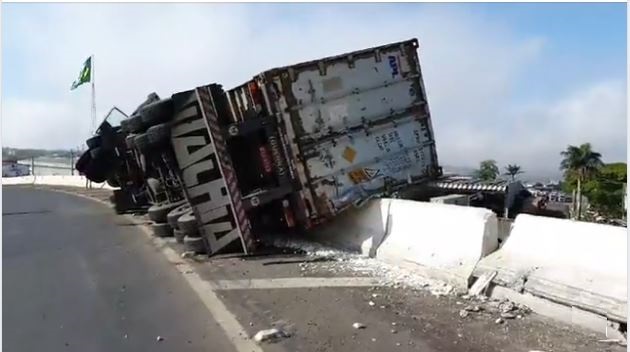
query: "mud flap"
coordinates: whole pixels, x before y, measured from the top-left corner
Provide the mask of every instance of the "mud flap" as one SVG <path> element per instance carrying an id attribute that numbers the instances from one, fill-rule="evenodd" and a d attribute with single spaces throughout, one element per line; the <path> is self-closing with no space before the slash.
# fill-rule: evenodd
<path id="1" fill-rule="evenodd" d="M 172 97 L 175 110 L 171 133 L 171 139 L 181 178 L 184 184 L 184 189 L 198 223 L 200 232 L 207 242 L 210 255 L 215 254 L 235 241 L 240 240 L 245 253 L 252 252 L 254 243 L 251 236 L 250 224 L 243 207 L 240 192 L 223 137 L 221 135 L 210 92 L 211 86 L 207 86 L 176 94 Z"/>

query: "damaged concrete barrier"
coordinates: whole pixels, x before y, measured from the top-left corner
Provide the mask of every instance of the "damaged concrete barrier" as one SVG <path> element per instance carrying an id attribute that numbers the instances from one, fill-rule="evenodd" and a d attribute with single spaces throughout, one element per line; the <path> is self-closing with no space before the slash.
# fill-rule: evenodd
<path id="1" fill-rule="evenodd" d="M 425 276 L 445 281 L 456 287 L 467 289 L 468 281 L 477 263 L 482 258 L 498 248 L 497 219 L 495 214 L 487 209 L 395 199 L 391 201 L 389 208 L 388 229 L 385 237 L 377 250 L 377 257 L 390 262 L 411 263 Z"/>
<path id="2" fill-rule="evenodd" d="M 493 271 L 498 272 L 493 281 L 499 291 L 508 289 L 525 295 L 531 295 L 568 306 L 604 316 L 608 319 L 626 323 L 627 314 L 627 229 L 614 226 L 520 214 L 515 221 L 510 236 L 498 251 L 481 260 L 474 271 L 474 277 Z"/>
<path id="3" fill-rule="evenodd" d="M 356 251 L 394 264 L 406 266 L 426 277 L 445 281 L 457 288 L 466 289 L 472 272 L 479 259 L 497 249 L 498 245 L 497 224 L 496 214 L 486 209 L 394 199 L 378 199 L 370 202 L 361 208 L 349 210 L 341 215 L 330 224 L 315 231 L 314 235 L 317 239 L 336 246 Z"/>

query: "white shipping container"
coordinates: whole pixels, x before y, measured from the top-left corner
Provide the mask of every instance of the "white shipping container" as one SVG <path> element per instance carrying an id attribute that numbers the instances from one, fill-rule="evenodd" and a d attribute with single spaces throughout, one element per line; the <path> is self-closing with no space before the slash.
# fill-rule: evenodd
<path id="1" fill-rule="evenodd" d="M 316 205 L 316 213 L 335 213 L 352 202 L 390 193 L 407 185 L 430 179 L 440 174 L 428 105 L 417 52 L 418 43 L 415 39 L 271 70 L 260 75 L 260 82 L 272 88 L 268 98 L 287 131 L 287 141 L 297 160 L 295 168 L 307 189 L 303 196 Z"/>

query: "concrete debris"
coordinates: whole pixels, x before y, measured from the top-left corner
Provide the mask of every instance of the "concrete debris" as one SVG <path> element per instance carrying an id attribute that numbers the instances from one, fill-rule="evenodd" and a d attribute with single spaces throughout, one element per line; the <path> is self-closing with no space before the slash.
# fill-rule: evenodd
<path id="1" fill-rule="evenodd" d="M 280 339 L 278 338 L 290 337 L 288 336 L 290 335 L 283 331 L 276 328 L 272 328 L 272 329 L 261 330 L 257 332 L 254 336 L 254 340 L 259 343 L 261 342 L 265 342 Z"/>
<path id="2" fill-rule="evenodd" d="M 627 341 L 627 337 L 626 333 L 622 331 L 619 323 L 612 321 L 608 321 L 606 325 L 606 337 L 609 339 L 617 339 L 625 343 Z"/>
<path id="3" fill-rule="evenodd" d="M 352 327 L 355 329 L 365 329 L 366 327 L 367 326 L 363 324 L 358 322 L 356 322 L 352 324 Z"/>
<path id="4" fill-rule="evenodd" d="M 491 272 L 482 274 L 475 282 L 469 290 L 469 294 L 473 296 L 475 296 L 479 295 L 486 290 L 489 285 L 494 277 L 498 274 L 495 270 Z"/>
<path id="5" fill-rule="evenodd" d="M 181 258 L 191 258 L 195 256 L 195 252 L 193 251 L 186 251 L 182 253 L 181 254 Z"/>
<path id="6" fill-rule="evenodd" d="M 502 318 L 497 318 L 495 321 L 496 324 L 500 324 L 504 322 Z"/>
<path id="7" fill-rule="evenodd" d="M 160 336 L 157 336 L 156 339 L 159 343 L 160 342 L 164 340 L 164 338 Z"/>
<path id="8" fill-rule="evenodd" d="M 370 306 L 375 306 L 375 303 L 373 301 L 369 301 L 368 304 Z"/>
<path id="9" fill-rule="evenodd" d="M 376 338 L 372 338 L 371 340 L 372 342 L 376 342 Z"/>
<path id="10" fill-rule="evenodd" d="M 513 319 L 517 317 L 515 314 L 509 313 L 501 313 L 500 316 L 501 318 L 506 319 Z"/>
<path id="11" fill-rule="evenodd" d="M 377 298 L 377 297 L 381 295 L 378 295 L 380 294 L 375 293 L 371 294 L 372 299 L 373 298 Z"/>
<path id="12" fill-rule="evenodd" d="M 397 346 L 401 346 L 401 343 L 397 342 L 396 343 L 395 345 Z"/>
<path id="13" fill-rule="evenodd" d="M 392 329 L 391 328 L 390 333 L 395 334 L 397 333 L 397 330 L 396 329 Z"/>
<path id="14" fill-rule="evenodd" d="M 392 326 L 396 326 L 398 324 L 396 322 L 392 322 L 391 324 Z"/>
<path id="15" fill-rule="evenodd" d="M 603 340 L 598 340 L 598 342 L 603 343 L 612 343 L 610 344 L 616 343 L 620 343 L 623 341 L 619 339 L 601 339 Z"/>
<path id="16" fill-rule="evenodd" d="M 384 309 L 387 307 L 385 305 L 381 305 L 380 308 L 380 309 Z"/>
<path id="17" fill-rule="evenodd" d="M 250 322 L 249 325 L 251 327 L 254 325 L 253 322 Z"/>
<path id="18" fill-rule="evenodd" d="M 459 316 L 462 318 L 466 318 L 468 316 L 469 312 L 466 310 L 463 309 L 459 311 Z"/>
<path id="19" fill-rule="evenodd" d="M 515 308 L 515 304 L 509 301 L 503 301 L 505 302 L 500 303 L 498 307 L 501 312 L 506 313 L 513 311 Z"/>
<path id="20" fill-rule="evenodd" d="M 476 305 L 471 305 L 464 307 L 464 310 L 471 312 L 479 312 L 481 310 L 480 306 Z"/>
<path id="21" fill-rule="evenodd" d="M 471 298 L 472 297 L 468 294 L 465 294 L 461 296 L 462 299 L 467 300 Z"/>

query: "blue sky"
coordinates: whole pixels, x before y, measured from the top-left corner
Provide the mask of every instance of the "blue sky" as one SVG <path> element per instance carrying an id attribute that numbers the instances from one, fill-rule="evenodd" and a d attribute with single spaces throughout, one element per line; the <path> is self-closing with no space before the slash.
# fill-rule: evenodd
<path id="1" fill-rule="evenodd" d="M 475 166 L 482 159 L 495 158 L 500 164 L 519 163 L 531 175 L 558 175 L 559 152 L 568 145 L 590 141 L 607 161 L 626 160 L 626 4 L 337 4 L 2 4 L 2 142 L 4 146 L 58 148 L 79 146 L 89 132 L 89 87 L 68 91 L 86 56 L 96 54 L 97 108 L 102 115 L 114 104 L 129 112 L 152 90 L 164 96 L 202 84 L 218 82 L 229 88 L 265 69 L 413 37 L 419 38 L 421 61 L 442 165 Z"/>

